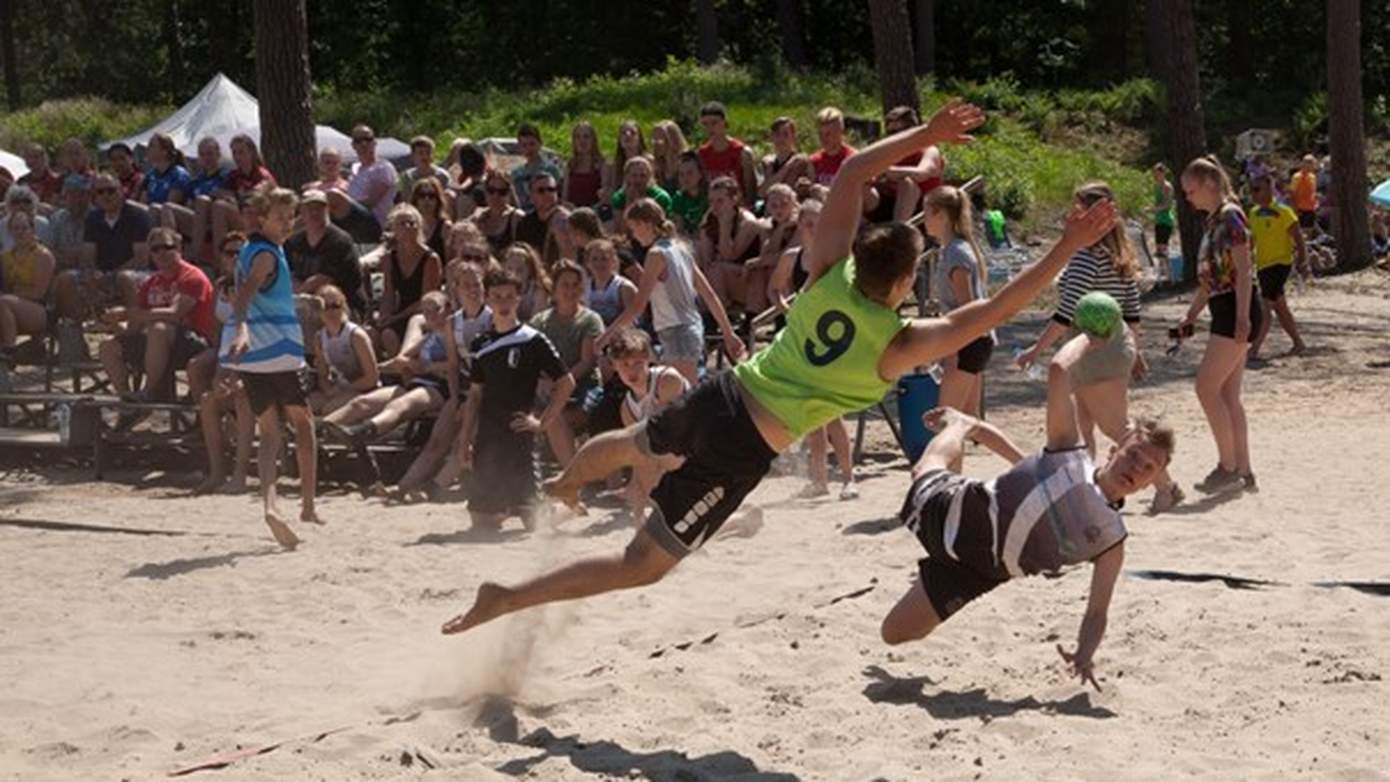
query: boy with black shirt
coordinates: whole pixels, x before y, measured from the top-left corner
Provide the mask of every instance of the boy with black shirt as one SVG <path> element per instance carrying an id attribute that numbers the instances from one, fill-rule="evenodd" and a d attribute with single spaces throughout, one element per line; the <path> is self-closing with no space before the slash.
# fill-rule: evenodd
<path id="1" fill-rule="evenodd" d="M 473 468 L 469 509 L 475 526 L 496 530 L 508 516 L 519 516 L 529 529 L 539 500 L 539 479 L 535 457 L 535 434 L 551 426 L 562 413 L 575 384 L 551 342 L 538 330 L 517 321 L 521 284 L 513 274 L 499 271 L 487 274 L 484 282 L 488 307 L 492 310 L 492 327 L 473 341 L 468 375 L 471 383 L 464 408 L 460 442 L 460 462 Z M 541 376 L 554 381 L 549 403 L 539 418 L 532 412 Z"/>

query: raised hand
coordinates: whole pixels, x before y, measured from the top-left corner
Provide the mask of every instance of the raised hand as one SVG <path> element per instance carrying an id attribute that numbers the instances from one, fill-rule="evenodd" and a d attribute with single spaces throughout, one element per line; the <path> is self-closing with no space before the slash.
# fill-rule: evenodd
<path id="1" fill-rule="evenodd" d="M 927 128 L 933 144 L 947 143 L 954 144 L 965 144 L 974 140 L 969 132 L 984 124 L 986 117 L 982 109 L 959 98 L 952 98 L 928 120 Z"/>
<path id="2" fill-rule="evenodd" d="M 1118 220 L 1118 212 L 1113 202 L 1108 199 L 1098 201 L 1087 209 L 1074 208 L 1066 216 L 1063 239 L 1079 247 L 1088 247 L 1097 243 L 1114 228 Z"/>

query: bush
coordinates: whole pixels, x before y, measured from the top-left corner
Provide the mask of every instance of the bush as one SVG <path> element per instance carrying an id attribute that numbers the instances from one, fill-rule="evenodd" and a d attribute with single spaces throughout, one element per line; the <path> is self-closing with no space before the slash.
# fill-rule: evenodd
<path id="1" fill-rule="evenodd" d="M 38 142 L 52 150 L 71 137 L 79 138 L 90 147 L 139 132 L 153 125 L 173 111 L 169 106 L 116 104 L 101 98 L 85 97 L 44 102 L 35 108 L 0 116 L 0 147 L 15 152 L 25 143 Z"/>

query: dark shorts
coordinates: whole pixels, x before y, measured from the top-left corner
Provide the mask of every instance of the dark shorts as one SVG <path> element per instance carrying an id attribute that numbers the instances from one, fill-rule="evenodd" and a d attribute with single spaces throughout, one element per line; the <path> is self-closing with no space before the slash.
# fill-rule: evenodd
<path id="1" fill-rule="evenodd" d="M 512 432 L 509 423 L 479 420 L 469 497 L 469 511 L 475 513 L 525 516 L 538 508 L 540 479 L 535 454 L 535 436 L 530 432 Z"/>
<path id="2" fill-rule="evenodd" d="M 1174 229 L 1173 225 L 1155 224 L 1154 231 L 1155 245 L 1164 246 L 1168 245 Z"/>
<path id="3" fill-rule="evenodd" d="M 1262 297 L 1267 301 L 1274 302 L 1284 298 L 1287 281 L 1293 268 L 1291 264 L 1279 264 L 1260 269 L 1257 273 L 1258 283 Z"/>
<path id="4" fill-rule="evenodd" d="M 1317 224 L 1317 213 L 1314 211 L 1298 211 L 1298 220 L 1300 227 L 1306 230 L 1311 229 Z"/>
<path id="5" fill-rule="evenodd" d="M 991 335 L 985 335 L 973 341 L 958 351 L 957 356 L 957 368 L 961 371 L 976 374 L 983 372 L 990 360 L 994 347 L 994 341 Z"/>
<path id="6" fill-rule="evenodd" d="M 928 471 L 914 481 L 900 513 L 901 520 L 916 536 L 929 555 L 918 562 L 921 585 L 938 616 L 943 621 L 972 601 L 1008 580 L 1002 573 L 991 572 L 971 563 L 993 561 L 993 542 L 989 524 L 970 524 L 972 514 L 990 502 L 980 485 L 948 470 L 937 468 Z M 952 526 L 950 543 L 946 541 L 948 524 Z M 954 505 L 956 518 L 951 518 Z"/>
<path id="7" fill-rule="evenodd" d="M 208 349 L 208 342 L 195 331 L 184 326 L 178 326 L 171 346 L 169 360 L 169 370 L 176 370 L 185 368 L 189 360 Z M 143 371 L 148 341 L 146 333 L 143 331 L 123 334 L 118 338 L 125 364 L 134 370 Z"/>
<path id="8" fill-rule="evenodd" d="M 238 373 L 246 392 L 253 413 L 258 417 L 272 406 L 282 414 L 287 407 L 307 407 L 307 401 L 299 371 L 287 371 L 266 373 L 242 371 Z"/>
<path id="9" fill-rule="evenodd" d="M 686 556 L 712 537 L 768 473 L 776 456 L 754 425 L 731 371 L 725 370 L 713 376 L 647 421 L 640 436 L 643 448 L 653 455 L 680 455 L 687 460 L 677 469 L 665 474 L 651 494 L 654 509 L 644 528 L 669 553 L 678 558 Z"/>
<path id="10" fill-rule="evenodd" d="M 1214 335 L 1234 339 L 1236 323 L 1236 296 L 1234 292 L 1228 292 L 1209 298 L 1208 307 L 1211 318 L 1210 333 Z M 1252 290 L 1249 307 L 1250 331 L 1246 342 L 1253 342 L 1258 334 L 1262 320 L 1262 312 L 1259 300 L 1261 294 L 1259 290 Z"/>

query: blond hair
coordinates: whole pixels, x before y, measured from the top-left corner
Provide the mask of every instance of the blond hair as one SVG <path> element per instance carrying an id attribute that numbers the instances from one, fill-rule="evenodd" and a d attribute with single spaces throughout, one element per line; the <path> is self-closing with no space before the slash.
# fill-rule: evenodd
<path id="1" fill-rule="evenodd" d="M 1216 155 L 1212 154 L 1196 158 L 1189 163 L 1184 170 L 1183 175 L 1194 177 L 1204 182 L 1217 184 L 1222 194 L 1223 200 L 1229 202 L 1236 202 L 1238 199 L 1229 175 Z"/>
<path id="2" fill-rule="evenodd" d="M 1124 279 L 1136 279 L 1139 274 L 1139 266 L 1135 252 L 1122 222 L 1118 222 L 1095 246 L 1103 248 L 1108 255 L 1116 272 Z M 1073 198 L 1087 208 L 1102 200 L 1115 201 L 1115 195 L 1112 188 L 1104 181 L 1096 180 L 1079 185 L 1073 192 Z"/>
<path id="3" fill-rule="evenodd" d="M 259 217 L 266 217 L 274 208 L 283 207 L 296 208 L 299 200 L 297 194 L 291 190 L 266 183 L 254 190 L 248 201 L 249 204 Z"/>
<path id="4" fill-rule="evenodd" d="M 974 228 L 973 208 L 969 197 L 959 188 L 948 185 L 943 185 L 931 191 L 925 200 L 930 207 L 945 212 L 950 219 L 953 234 L 967 242 L 975 255 L 977 263 L 977 274 L 982 298 L 988 295 L 986 257 L 975 235 Z"/>
<path id="5" fill-rule="evenodd" d="M 636 200 L 624 211 L 624 219 L 629 222 L 636 221 L 644 223 L 653 227 L 661 238 L 669 238 L 675 234 L 675 228 L 673 224 L 667 217 L 665 210 L 654 199 L 645 197 Z"/>
<path id="6" fill-rule="evenodd" d="M 816 117 L 818 124 L 823 125 L 833 123 L 844 127 L 844 115 L 842 111 L 835 107 L 825 107 L 818 111 Z"/>

